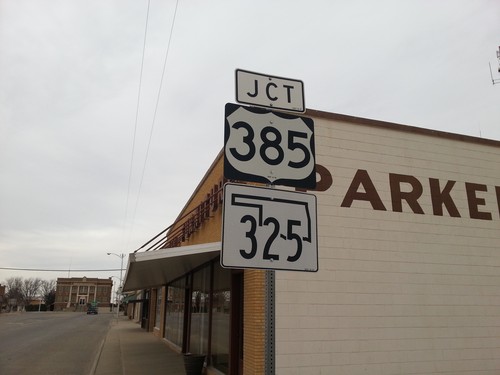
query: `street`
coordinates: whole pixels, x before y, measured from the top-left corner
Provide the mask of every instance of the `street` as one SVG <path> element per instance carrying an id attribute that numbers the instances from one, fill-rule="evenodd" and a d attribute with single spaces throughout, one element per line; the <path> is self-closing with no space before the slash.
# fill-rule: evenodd
<path id="1" fill-rule="evenodd" d="M 102 343 L 109 329 L 111 322 L 116 316 L 110 313 L 101 313 L 97 315 L 89 315 L 79 312 L 26 312 L 22 313 L 0 314 L 0 374 L 5 375 L 39 374 L 88 375 L 94 365 Z"/>

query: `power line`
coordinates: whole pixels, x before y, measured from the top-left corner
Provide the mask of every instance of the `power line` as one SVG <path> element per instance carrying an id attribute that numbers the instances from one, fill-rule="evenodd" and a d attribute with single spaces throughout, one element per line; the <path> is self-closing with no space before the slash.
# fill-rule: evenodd
<path id="1" fill-rule="evenodd" d="M 123 225 L 123 230 L 125 231 L 128 214 L 129 201 L 132 176 L 133 166 L 135 151 L 137 128 L 139 114 L 140 102 L 142 87 L 143 73 L 145 52 L 146 46 L 149 18 L 150 4 L 150 0 L 148 1 L 146 16 L 145 28 L 144 33 L 142 54 L 141 63 L 139 82 L 136 109 L 132 146 L 130 163 L 128 183 L 127 193 L 126 200 L 125 215 Z"/>
<path id="2" fill-rule="evenodd" d="M 45 269 L 27 268 L 5 267 L 0 267 L 1 270 L 5 270 L 26 271 L 47 272 L 99 272 L 103 272 L 120 271 L 120 269 Z"/>
<path id="3" fill-rule="evenodd" d="M 179 0 L 177 0 L 176 3 L 172 22 L 165 56 L 164 60 L 162 73 L 159 86 L 153 117 L 146 152 L 140 181 L 139 188 L 136 200 L 132 217 L 132 225 L 135 218 L 136 213 L 141 192 L 148 158 L 154 127 L 162 89 L 170 48 L 174 27 L 175 23 Z"/>

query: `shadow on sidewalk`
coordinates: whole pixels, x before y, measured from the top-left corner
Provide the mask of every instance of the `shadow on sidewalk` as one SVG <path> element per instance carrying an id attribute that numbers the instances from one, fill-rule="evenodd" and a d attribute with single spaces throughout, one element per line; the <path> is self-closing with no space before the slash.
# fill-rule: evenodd
<path id="1" fill-rule="evenodd" d="M 152 375 L 177 375 L 185 373 L 182 355 L 173 351 L 159 338 L 154 336 L 151 332 L 147 332 L 140 328 L 138 324 L 127 319 L 127 317 L 121 316 L 112 321 L 110 328 L 102 346 L 101 352 L 95 368 L 94 375 L 118 375 L 122 374 L 131 375 L 141 375 L 145 374 Z"/>

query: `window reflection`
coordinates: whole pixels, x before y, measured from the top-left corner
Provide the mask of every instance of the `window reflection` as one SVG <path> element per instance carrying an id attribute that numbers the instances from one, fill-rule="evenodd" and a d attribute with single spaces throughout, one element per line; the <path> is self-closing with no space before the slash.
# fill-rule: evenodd
<path id="1" fill-rule="evenodd" d="M 210 365 L 225 374 L 229 374 L 230 332 L 231 288 L 231 279 L 232 271 L 221 267 L 216 261 L 190 274 L 188 278 L 184 277 L 166 286 L 165 338 L 180 349 L 184 349 L 193 354 L 204 354 L 209 356 L 208 361 Z M 183 335 L 186 329 L 188 342 L 183 342 Z M 185 311 L 189 313 L 189 321 L 184 321 Z M 213 290 L 211 290 L 211 277 L 213 277 Z M 210 338 L 209 336 L 210 321 L 212 325 Z"/>
<path id="2" fill-rule="evenodd" d="M 183 326 L 184 320 L 185 296 L 185 282 L 184 278 L 171 284 L 167 289 L 166 307 L 165 330 L 165 338 L 180 348 L 182 347 Z"/>
<path id="3" fill-rule="evenodd" d="M 191 323 L 190 346 L 189 351 L 194 354 L 207 354 L 208 348 L 209 309 L 210 289 L 210 266 L 206 266 L 193 274 L 193 283 L 191 297 Z"/>
<path id="4" fill-rule="evenodd" d="M 230 309 L 231 295 L 230 288 L 231 272 L 228 270 L 216 265 L 214 269 L 214 288 L 213 295 L 212 318 L 212 329 L 211 352 L 212 366 L 225 373 L 228 373 L 229 357 L 230 317 Z"/>
<path id="5" fill-rule="evenodd" d="M 158 287 L 157 292 L 156 310 L 155 321 L 155 328 L 160 328 L 161 311 L 162 295 L 162 289 Z"/>

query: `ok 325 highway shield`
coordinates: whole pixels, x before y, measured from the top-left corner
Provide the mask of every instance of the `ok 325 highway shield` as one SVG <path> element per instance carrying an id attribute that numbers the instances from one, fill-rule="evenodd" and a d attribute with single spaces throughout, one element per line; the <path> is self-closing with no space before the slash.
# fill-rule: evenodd
<path id="1" fill-rule="evenodd" d="M 317 227 L 317 211 L 316 197 L 310 194 L 244 185 L 226 184 L 224 188 L 224 201 L 221 266 L 232 268 L 255 268 L 281 270 L 307 271 L 314 272 L 318 270 Z"/>

